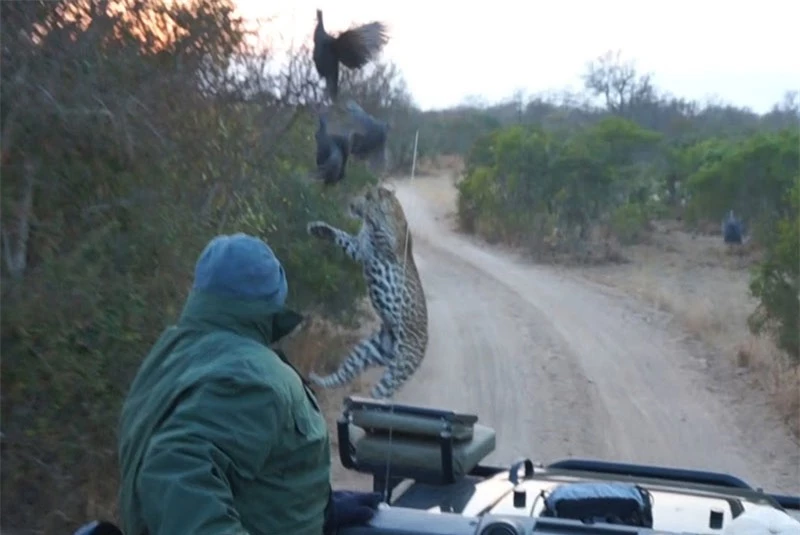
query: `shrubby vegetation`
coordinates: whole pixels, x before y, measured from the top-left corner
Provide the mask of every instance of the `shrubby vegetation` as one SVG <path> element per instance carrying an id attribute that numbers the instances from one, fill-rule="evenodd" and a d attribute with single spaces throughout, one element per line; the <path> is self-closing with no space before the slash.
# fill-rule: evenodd
<path id="1" fill-rule="evenodd" d="M 787 205 L 777 218 L 770 218 L 774 223 L 774 235 L 769 240 L 765 260 L 756 267 L 750 286 L 752 294 L 760 300 L 760 304 L 749 320 L 751 331 L 758 333 L 768 332 L 776 335 L 779 347 L 787 351 L 796 363 L 800 363 L 800 216 L 800 175 L 795 171 L 791 188 L 785 195 Z M 795 149 L 799 142 L 795 141 Z"/>
<path id="2" fill-rule="evenodd" d="M 278 62 L 234 12 L 230 0 L 74 2 L 2 2 L 3 65 L 1 90 L 2 122 L 2 350 L 2 528 L 65 533 L 87 518 L 112 515 L 116 496 L 115 434 L 120 402 L 140 361 L 165 326 L 176 319 L 191 280 L 195 260 L 206 242 L 216 234 L 246 231 L 265 237 L 283 261 L 290 276 L 290 304 L 345 318 L 364 289 L 358 267 L 306 237 L 306 221 L 319 218 L 352 228 L 344 209 L 346 198 L 376 178 L 361 164 L 351 165 L 348 180 L 336 188 L 325 188 L 308 177 L 314 165 L 314 107 L 323 93 L 306 48 L 297 49 L 288 62 Z M 411 99 L 393 65 L 379 64 L 358 74 L 343 73 L 342 96 L 355 96 L 369 112 L 393 117 L 399 144 L 413 136 L 402 134 Z M 391 147 L 396 166 L 410 159 L 408 142 Z"/>
<path id="3" fill-rule="evenodd" d="M 496 131 L 476 143 L 476 150 L 469 155 L 467 178 L 460 183 L 460 219 L 463 225 L 482 234 L 507 241 L 524 240 L 533 246 L 546 243 L 553 247 L 553 238 L 569 244 L 580 244 L 587 240 L 593 224 L 606 219 L 624 231 L 641 220 L 650 208 L 648 201 L 656 190 L 644 179 L 649 171 L 647 158 L 655 149 L 659 136 L 621 118 L 609 117 L 573 134 L 534 126 L 514 126 Z"/>
<path id="4" fill-rule="evenodd" d="M 540 99 L 523 106 L 521 98 L 494 108 L 474 109 L 472 121 L 483 126 L 458 134 L 475 138 L 465 154 L 465 176 L 459 184 L 458 217 L 463 228 L 488 238 L 527 246 L 536 252 L 560 252 L 583 257 L 600 242 L 605 253 L 615 249 L 608 247 L 609 239 L 632 244 L 647 237 L 651 220 L 668 215 L 682 218 L 691 230 L 720 229 L 723 217 L 732 209 L 743 219 L 752 243 L 763 251 L 763 260 L 754 271 L 750 290 L 761 302 L 749 321 L 753 332 L 774 334 L 780 347 L 796 361 L 800 360 L 798 329 L 800 322 L 800 253 L 798 195 L 800 188 L 799 94 L 790 92 L 769 114 L 758 115 L 742 109 L 710 103 L 704 106 L 657 92 L 649 75 L 638 75 L 633 64 L 609 53 L 589 64 L 585 78 L 586 95 L 548 102 Z M 469 121 L 460 119 L 460 129 Z"/>
<path id="5" fill-rule="evenodd" d="M 686 190 L 689 197 L 686 210 L 688 221 L 701 223 L 709 220 L 709 214 L 720 214 L 730 207 L 735 207 L 738 214 L 744 217 L 753 241 L 763 248 L 764 259 L 755 266 L 750 286 L 751 293 L 759 300 L 759 305 L 750 318 L 749 325 L 753 333 L 766 333 L 774 335 L 778 344 L 796 363 L 800 362 L 800 237 L 797 230 L 800 226 L 800 134 L 795 127 L 772 132 L 759 132 L 738 140 L 713 139 L 699 142 L 685 149 L 684 159 L 693 162 L 686 180 Z"/>

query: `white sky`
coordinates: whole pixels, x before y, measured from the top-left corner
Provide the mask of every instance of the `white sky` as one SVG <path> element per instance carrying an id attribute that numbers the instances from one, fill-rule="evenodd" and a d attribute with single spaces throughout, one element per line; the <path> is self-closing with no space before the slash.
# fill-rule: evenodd
<path id="1" fill-rule="evenodd" d="M 523 0 L 495 0 L 479 3 L 450 0 L 414 0 L 387 2 L 360 0 L 293 0 L 286 9 L 264 0 L 237 0 L 241 13 L 249 18 L 277 17 L 273 23 L 287 39 L 310 40 L 315 23 L 315 8 L 322 8 L 328 32 L 344 30 L 352 23 L 382 20 L 390 26 L 391 38 L 383 53 L 399 66 L 418 105 L 425 109 L 456 105 L 472 94 L 493 102 L 510 96 L 517 88 L 529 93 L 567 88 L 580 89 L 585 63 L 609 50 L 621 49 L 624 58 L 634 59 L 639 70 L 653 72 L 655 86 L 679 96 L 702 100 L 710 96 L 760 112 L 768 111 L 789 90 L 800 90 L 800 0 L 767 0 L 734 2 L 718 0 L 674 0 L 658 2 L 642 0 L 555 0 L 534 2 Z"/>

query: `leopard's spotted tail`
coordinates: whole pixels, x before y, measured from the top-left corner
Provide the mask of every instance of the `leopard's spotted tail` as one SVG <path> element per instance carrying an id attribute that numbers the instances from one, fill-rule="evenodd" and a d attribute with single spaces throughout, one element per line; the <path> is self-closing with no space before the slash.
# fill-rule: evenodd
<path id="1" fill-rule="evenodd" d="M 351 351 L 336 371 L 326 376 L 320 376 L 312 372 L 309 375 L 309 379 L 313 384 L 326 389 L 338 388 L 347 384 L 369 367 L 385 364 L 387 351 L 382 344 L 382 339 L 380 331 L 359 342 Z"/>
<path id="2" fill-rule="evenodd" d="M 391 399 L 418 370 L 424 357 L 427 344 L 427 336 L 411 336 L 407 339 L 397 342 L 395 347 L 396 357 L 389 362 L 385 371 L 379 381 L 375 384 L 370 392 L 370 397 L 378 399 Z"/>

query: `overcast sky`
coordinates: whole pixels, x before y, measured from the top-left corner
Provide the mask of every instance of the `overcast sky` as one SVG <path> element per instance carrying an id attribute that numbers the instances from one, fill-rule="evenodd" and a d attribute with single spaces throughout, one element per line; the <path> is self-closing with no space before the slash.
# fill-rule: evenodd
<path id="1" fill-rule="evenodd" d="M 276 9 L 275 3 L 262 0 L 236 0 L 243 15 L 253 18 L 277 17 L 273 23 L 287 38 L 310 39 L 314 27 L 316 7 L 323 9 L 327 31 L 332 32 L 347 28 L 351 23 L 379 19 L 391 26 L 391 40 L 383 53 L 401 68 L 417 104 L 424 108 L 453 106 L 473 94 L 491 101 L 507 98 L 518 88 L 530 93 L 568 88 L 579 90 L 586 63 L 608 50 L 621 49 L 624 57 L 635 60 L 639 70 L 652 72 L 657 88 L 700 101 L 710 96 L 760 112 L 768 111 L 789 90 L 800 90 L 800 0 L 767 0 L 734 2 L 718 0 L 673 0 L 667 1 L 625 0 L 560 0 L 554 1 L 498 0 L 471 3 L 460 0 L 414 0 L 386 2 L 359 0 L 292 0 L 290 8 Z"/>

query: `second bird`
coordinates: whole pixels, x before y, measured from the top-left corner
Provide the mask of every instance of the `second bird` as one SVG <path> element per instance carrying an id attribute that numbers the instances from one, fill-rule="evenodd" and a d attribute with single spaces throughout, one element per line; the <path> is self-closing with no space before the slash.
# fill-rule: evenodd
<path id="1" fill-rule="evenodd" d="M 392 127 L 388 122 L 380 120 L 367 113 L 354 100 L 349 99 L 346 106 L 351 115 L 360 126 L 362 131 L 353 132 L 351 136 L 352 143 L 351 150 L 352 155 L 362 160 L 369 159 L 373 172 L 382 171 L 386 163 L 386 144 L 389 131 Z"/>
<path id="2" fill-rule="evenodd" d="M 318 115 L 318 127 L 315 133 L 317 176 L 326 185 L 331 185 L 340 181 L 344 178 L 348 159 L 350 153 L 351 137 L 340 134 L 332 134 L 328 132 L 327 111 L 320 111 Z"/>
<path id="3" fill-rule="evenodd" d="M 351 69 L 360 69 L 373 59 L 389 41 L 387 29 L 384 23 L 376 21 L 368 23 L 343 31 L 335 37 L 326 32 L 324 25 L 322 11 L 317 9 L 317 23 L 314 34 L 314 42 L 313 59 L 318 75 L 326 80 L 326 88 L 332 100 L 338 98 L 339 63 Z"/>

